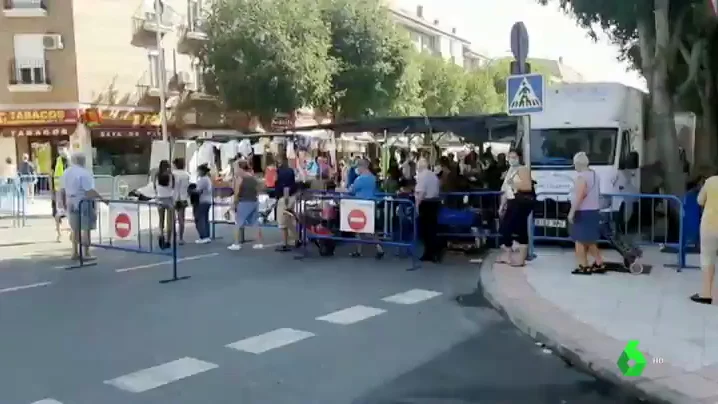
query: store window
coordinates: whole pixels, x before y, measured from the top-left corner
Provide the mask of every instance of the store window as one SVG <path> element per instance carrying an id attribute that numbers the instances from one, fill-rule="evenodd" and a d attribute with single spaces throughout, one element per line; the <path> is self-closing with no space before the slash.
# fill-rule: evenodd
<path id="1" fill-rule="evenodd" d="M 150 137 L 139 137 L 133 138 L 119 137 L 115 138 L 109 137 L 93 137 L 92 141 L 93 151 L 93 169 L 95 174 L 100 175 L 110 175 L 114 176 L 123 175 L 148 175 L 149 171 L 151 152 L 151 143 L 152 141 Z"/>

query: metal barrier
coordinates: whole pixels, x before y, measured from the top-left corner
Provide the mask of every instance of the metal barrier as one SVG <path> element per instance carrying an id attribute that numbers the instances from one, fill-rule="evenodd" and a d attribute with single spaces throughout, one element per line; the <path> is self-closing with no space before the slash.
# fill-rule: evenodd
<path id="1" fill-rule="evenodd" d="M 25 205 L 24 195 L 14 183 L 0 185 L 0 218 L 10 217 L 13 227 L 22 227 L 26 224 Z"/>
<path id="2" fill-rule="evenodd" d="M 178 276 L 177 266 L 178 262 L 177 221 L 172 219 L 172 240 L 164 246 L 155 246 L 155 242 L 162 239 L 153 237 L 152 210 L 162 206 L 155 202 L 128 200 L 104 200 L 100 202 L 93 200 L 81 200 L 77 211 L 82 214 L 69 214 L 69 220 L 77 220 L 77 228 L 81 229 L 81 236 L 75 235 L 80 240 L 78 264 L 68 266 L 64 268 L 68 270 L 97 265 L 97 260 L 88 260 L 83 251 L 85 246 L 108 250 L 113 250 L 133 253 L 165 256 L 171 258 L 172 270 L 172 277 L 159 282 L 167 283 L 190 278 L 190 276 Z M 147 228 L 142 228 L 143 218 L 146 217 Z M 96 231 L 97 235 L 94 239 L 91 235 L 92 231 Z M 171 213 L 174 218 L 173 209 L 167 208 Z M 107 211 L 102 213 L 102 209 L 103 204 Z M 102 231 L 106 229 L 109 235 Z"/>
<path id="3" fill-rule="evenodd" d="M 606 211 L 610 207 L 621 207 L 618 211 L 607 213 L 605 219 L 611 222 L 612 227 L 619 237 L 628 238 L 634 244 L 638 246 L 653 245 L 672 247 L 677 255 L 677 263 L 668 267 L 674 267 L 679 271 L 684 268 L 693 268 L 686 265 L 686 251 L 683 230 L 684 225 L 683 202 L 677 197 L 672 195 L 615 193 L 616 194 L 602 194 L 602 211 Z M 533 241 L 544 241 L 573 242 L 569 235 L 569 224 L 567 219 L 570 208 L 570 194 L 564 193 L 541 192 L 537 196 L 536 206 L 529 222 L 531 238 L 529 250 L 534 251 Z M 672 208 L 679 211 L 677 227 L 673 233 L 670 228 L 669 212 Z M 650 218 L 645 221 L 644 212 L 650 212 Z M 607 243 L 607 240 L 601 240 L 600 243 Z M 635 229 L 635 233 L 630 232 Z"/>
<path id="4" fill-rule="evenodd" d="M 353 244 L 367 244 L 402 248 L 412 259 L 411 271 L 418 268 L 418 236 L 416 204 L 413 200 L 391 196 L 378 196 L 374 199 L 364 199 L 337 192 L 312 192 L 301 192 L 298 197 L 297 209 L 294 213 L 298 219 L 302 244 L 302 254 L 299 259 L 308 257 L 308 242 L 314 242 L 319 247 L 324 243 L 331 243 L 332 247 L 337 242 Z"/>
<path id="5" fill-rule="evenodd" d="M 445 238 L 472 238 L 493 239 L 497 247 L 500 235 L 498 231 L 499 225 L 499 211 L 502 191 L 484 191 L 462 192 L 442 193 L 440 196 L 443 202 L 442 210 L 439 215 L 439 225 L 440 231 L 439 236 Z"/>

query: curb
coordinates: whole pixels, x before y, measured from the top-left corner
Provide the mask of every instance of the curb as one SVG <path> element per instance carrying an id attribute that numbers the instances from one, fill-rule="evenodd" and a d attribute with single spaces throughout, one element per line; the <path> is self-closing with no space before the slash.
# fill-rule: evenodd
<path id="1" fill-rule="evenodd" d="M 493 270 L 494 262 L 499 253 L 491 253 L 484 261 L 480 275 L 480 282 L 484 296 L 493 307 L 505 318 L 521 331 L 551 350 L 568 365 L 618 387 L 624 392 L 654 404 L 697 404 L 696 398 L 675 390 L 665 385 L 658 380 L 641 377 L 631 381 L 621 375 L 615 363 L 592 353 L 585 347 L 575 341 L 561 335 L 549 326 L 540 323 L 510 297 L 501 292 Z"/>

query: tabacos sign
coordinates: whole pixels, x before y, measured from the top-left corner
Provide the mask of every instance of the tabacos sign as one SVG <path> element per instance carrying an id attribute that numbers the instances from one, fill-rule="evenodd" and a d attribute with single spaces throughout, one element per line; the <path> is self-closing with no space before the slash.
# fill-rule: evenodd
<path id="1" fill-rule="evenodd" d="M 78 114 L 77 110 L 40 109 L 36 110 L 1 111 L 0 112 L 0 125 L 13 126 L 33 125 L 64 124 L 72 124 L 78 122 Z"/>

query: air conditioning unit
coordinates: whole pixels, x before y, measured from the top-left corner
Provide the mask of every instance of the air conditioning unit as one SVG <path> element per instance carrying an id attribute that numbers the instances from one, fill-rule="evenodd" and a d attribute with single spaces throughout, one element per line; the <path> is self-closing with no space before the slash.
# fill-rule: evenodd
<path id="1" fill-rule="evenodd" d="M 45 50 L 60 50 L 64 48 L 64 45 L 62 40 L 62 36 L 59 34 L 49 34 L 43 36 L 43 45 Z"/>

